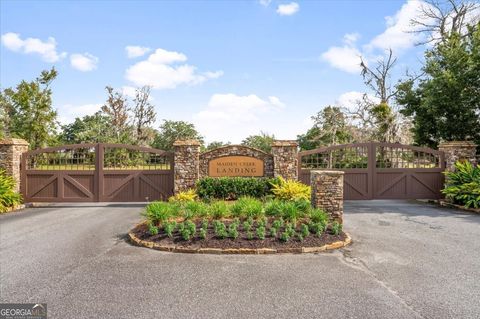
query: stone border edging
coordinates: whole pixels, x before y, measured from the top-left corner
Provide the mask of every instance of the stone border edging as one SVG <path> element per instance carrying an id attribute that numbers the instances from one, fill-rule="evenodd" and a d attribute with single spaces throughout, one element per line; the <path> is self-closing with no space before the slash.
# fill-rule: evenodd
<path id="1" fill-rule="evenodd" d="M 441 206 L 449 208 L 453 208 L 468 212 L 474 213 L 476 214 L 480 214 L 480 209 L 470 208 L 468 208 L 464 206 L 451 203 L 441 200 L 439 200 L 438 203 Z"/>
<path id="2" fill-rule="evenodd" d="M 315 253 L 344 247 L 350 244 L 352 240 L 349 234 L 345 232 L 346 238 L 342 241 L 338 241 L 321 246 L 307 247 L 283 248 L 276 249 L 270 248 L 259 248 L 255 249 L 245 248 L 191 248 L 179 246 L 163 245 L 152 242 L 139 239 L 131 230 L 128 234 L 130 241 L 137 246 L 149 248 L 162 251 L 178 253 L 188 253 L 211 254 L 265 254 L 288 253 Z"/>

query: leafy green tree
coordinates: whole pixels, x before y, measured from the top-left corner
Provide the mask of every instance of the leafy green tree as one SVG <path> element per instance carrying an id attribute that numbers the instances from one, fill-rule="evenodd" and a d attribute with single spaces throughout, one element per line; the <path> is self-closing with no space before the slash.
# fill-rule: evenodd
<path id="1" fill-rule="evenodd" d="M 435 147 L 443 140 L 474 140 L 480 144 L 480 22 L 475 28 L 471 27 L 467 36 L 462 36 L 457 33 L 451 34 L 447 40 L 439 43 L 432 49 L 426 52 L 426 61 L 423 71 L 426 75 L 417 81 L 410 79 L 399 84 L 397 101 L 403 108 L 402 113 L 413 118 L 413 127 L 414 139 L 417 144 Z"/>
<path id="2" fill-rule="evenodd" d="M 93 115 L 88 115 L 81 118 L 76 118 L 74 122 L 67 125 L 62 126 L 62 131 L 59 137 L 60 142 L 64 144 L 91 143 L 111 143 L 116 141 L 116 137 L 112 133 L 110 126 L 110 118 L 104 115 L 100 112 L 97 112 Z"/>
<path id="3" fill-rule="evenodd" d="M 57 76 L 57 71 L 53 68 L 50 70 L 41 71 L 41 76 L 30 82 L 24 81 L 17 85 L 15 89 L 9 88 L 5 89 L 0 95 L 1 118 L 3 135 L 22 138 L 28 141 L 32 149 L 46 146 L 55 140 L 57 112 L 52 108 L 52 93 L 50 85 Z"/>
<path id="4" fill-rule="evenodd" d="M 195 128 L 194 124 L 183 121 L 163 120 L 163 124 L 161 125 L 158 133 L 155 138 L 152 146 L 156 148 L 169 151 L 173 149 L 173 144 L 176 140 L 197 139 L 203 146 L 203 138 Z"/>
<path id="5" fill-rule="evenodd" d="M 308 130 L 306 134 L 300 135 L 297 136 L 297 140 L 301 149 L 304 150 L 314 149 L 323 146 L 342 144 L 348 143 L 352 141 L 351 127 L 348 123 L 347 115 L 338 107 L 334 106 L 327 106 L 315 115 L 311 117 L 314 122 L 314 124 L 312 128 Z"/>
<path id="6" fill-rule="evenodd" d="M 209 143 L 205 149 L 205 151 L 209 151 L 220 147 L 226 146 L 231 144 L 230 142 L 226 142 L 226 143 L 219 141 L 211 141 L 213 142 Z"/>
<path id="7" fill-rule="evenodd" d="M 269 153 L 271 150 L 272 144 L 275 139 L 274 135 L 273 134 L 271 135 L 265 132 L 259 132 L 261 133 L 257 135 L 253 135 L 249 136 L 243 140 L 241 144 L 247 146 L 259 149 L 265 152 Z"/>

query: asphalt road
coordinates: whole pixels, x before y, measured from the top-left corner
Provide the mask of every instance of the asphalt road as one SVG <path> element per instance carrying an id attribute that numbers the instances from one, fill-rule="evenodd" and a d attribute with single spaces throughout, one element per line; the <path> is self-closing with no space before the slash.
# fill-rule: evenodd
<path id="1" fill-rule="evenodd" d="M 167 253 L 131 246 L 125 239 L 126 232 L 140 219 L 141 205 L 108 204 L 104 205 L 75 205 L 28 209 L 24 211 L 0 216 L 0 302 L 47 302 L 49 318 L 480 318 L 480 216 L 462 213 L 414 202 L 394 201 L 359 201 L 346 203 L 345 228 L 355 241 L 348 248 L 330 253 L 298 255 L 243 256 L 195 255 Z"/>

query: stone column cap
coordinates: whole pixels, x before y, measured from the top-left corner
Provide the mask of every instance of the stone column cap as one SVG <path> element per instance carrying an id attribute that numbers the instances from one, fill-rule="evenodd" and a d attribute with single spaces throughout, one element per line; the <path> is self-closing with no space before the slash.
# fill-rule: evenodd
<path id="1" fill-rule="evenodd" d="M 190 139 L 186 140 L 176 140 L 173 144 L 173 146 L 199 146 L 201 145 L 200 141 L 193 139 Z"/>
<path id="2" fill-rule="evenodd" d="M 476 147 L 476 144 L 472 141 L 444 141 L 446 142 L 442 142 L 439 144 L 439 148 L 460 147 Z"/>
<path id="3" fill-rule="evenodd" d="M 28 146 L 29 144 L 26 140 L 18 138 L 7 138 L 0 140 L 0 145 L 24 145 Z"/>
<path id="4" fill-rule="evenodd" d="M 344 171 L 328 170 L 311 170 L 311 174 L 326 175 L 344 175 Z"/>
<path id="5" fill-rule="evenodd" d="M 272 144 L 273 147 L 280 147 L 287 146 L 296 147 L 298 146 L 298 142 L 295 140 L 274 140 Z"/>

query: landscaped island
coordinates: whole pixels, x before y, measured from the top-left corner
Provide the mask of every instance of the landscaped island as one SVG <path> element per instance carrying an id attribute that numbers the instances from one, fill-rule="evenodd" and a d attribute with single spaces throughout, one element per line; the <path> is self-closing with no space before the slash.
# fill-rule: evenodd
<path id="1" fill-rule="evenodd" d="M 170 198 L 169 202 L 153 202 L 147 206 L 144 213 L 145 221 L 135 227 L 130 233 L 130 237 L 136 244 L 168 251 L 218 253 L 263 253 L 286 252 L 311 252 L 342 247 L 350 242 L 350 238 L 342 230 L 342 224 L 329 218 L 325 212 L 310 205 L 310 187 L 296 181 L 270 178 L 205 178 L 198 181 L 196 189 L 180 193 Z"/>

